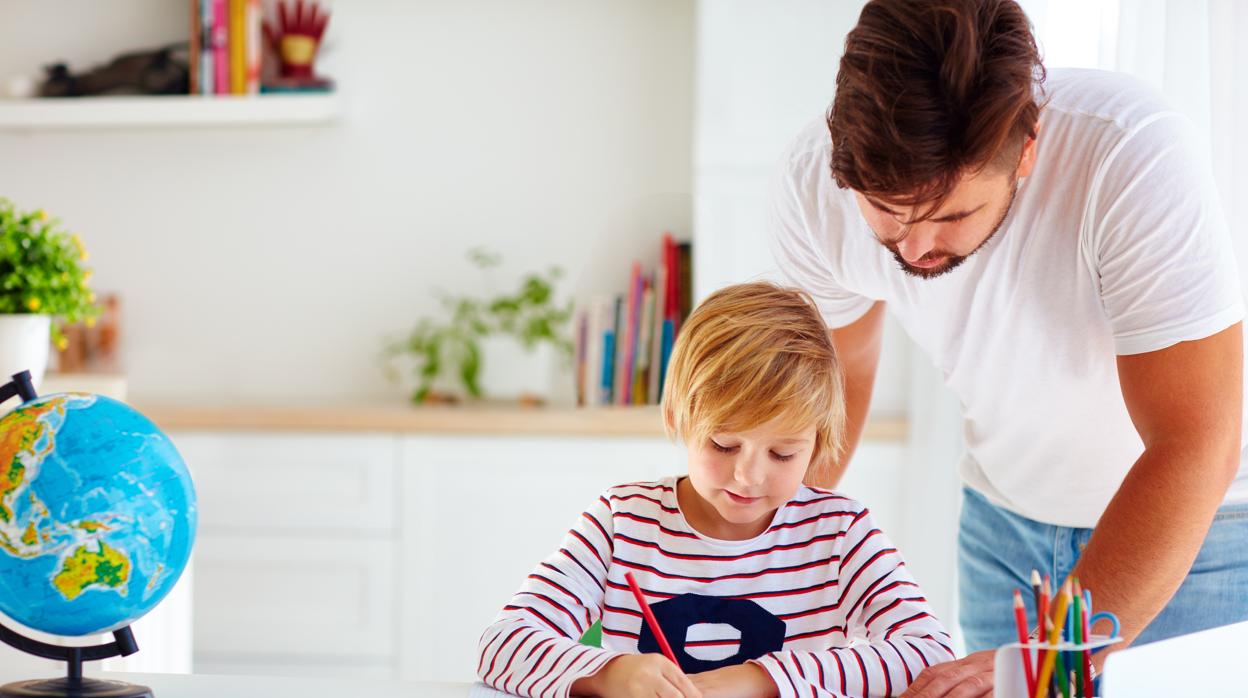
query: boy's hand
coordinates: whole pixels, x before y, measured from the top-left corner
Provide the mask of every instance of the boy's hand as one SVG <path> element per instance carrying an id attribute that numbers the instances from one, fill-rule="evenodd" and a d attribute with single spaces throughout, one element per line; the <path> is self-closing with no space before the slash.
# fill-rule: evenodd
<path id="1" fill-rule="evenodd" d="M 702 694 L 680 668 L 662 655 L 650 653 L 637 655 L 625 655 L 614 658 L 593 675 L 579 679 L 571 687 L 572 696 L 599 696 L 606 698 L 702 698 Z"/>
<path id="2" fill-rule="evenodd" d="M 739 665 L 730 666 L 692 675 L 691 678 L 695 687 L 700 690 L 703 698 L 768 698 L 778 695 L 778 689 L 768 673 L 757 664 L 748 663 Z"/>

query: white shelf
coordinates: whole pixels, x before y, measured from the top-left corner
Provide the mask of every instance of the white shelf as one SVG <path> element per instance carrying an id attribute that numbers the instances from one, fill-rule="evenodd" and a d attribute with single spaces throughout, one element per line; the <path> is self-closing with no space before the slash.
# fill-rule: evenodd
<path id="1" fill-rule="evenodd" d="M 310 125 L 331 123 L 340 115 L 340 101 L 336 93 L 325 94 L 269 94 L 257 96 L 187 96 L 53 98 L 20 100 L 0 100 L 0 130 L 40 131 L 45 130 L 151 127 L 243 126 L 252 125 Z"/>

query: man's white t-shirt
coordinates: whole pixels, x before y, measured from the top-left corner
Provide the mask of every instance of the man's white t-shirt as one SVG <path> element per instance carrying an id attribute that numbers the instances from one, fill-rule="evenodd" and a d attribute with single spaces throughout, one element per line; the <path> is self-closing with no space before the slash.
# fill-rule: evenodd
<path id="1" fill-rule="evenodd" d="M 1116 370 L 1116 356 L 1148 352 L 1212 335 L 1243 319 L 1245 311 L 1230 239 L 1209 169 L 1196 155 L 1191 124 L 1142 84 L 1121 74 L 1083 70 L 1052 70 L 1048 76 L 1034 171 L 1020 183 L 1014 203 L 996 236 L 954 271 L 930 280 L 902 273 L 890 252 L 877 242 L 849 190 L 837 187 L 830 172 L 831 141 L 823 119 L 804 130 L 786 155 L 773 193 L 772 246 L 782 278 L 812 294 L 830 327 L 847 326 L 881 299 L 940 370 L 961 402 L 967 451 L 959 468 L 964 481 L 996 504 L 1031 519 L 1062 526 L 1093 527 L 1144 447 L 1125 408 Z M 1248 458 L 1241 467 L 1226 502 L 1248 501 Z"/>

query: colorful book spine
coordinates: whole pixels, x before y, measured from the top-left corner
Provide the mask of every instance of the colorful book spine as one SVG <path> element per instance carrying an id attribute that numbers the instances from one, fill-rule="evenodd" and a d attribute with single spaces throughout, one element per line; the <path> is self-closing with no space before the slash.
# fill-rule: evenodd
<path id="1" fill-rule="evenodd" d="M 653 309 L 651 323 L 649 347 L 646 349 L 650 352 L 647 391 L 650 403 L 657 404 L 661 401 L 660 378 L 662 371 L 662 330 L 664 319 L 664 305 L 666 290 L 666 270 L 661 263 L 654 273 L 653 290 Z"/>
<path id="2" fill-rule="evenodd" d="M 636 356 L 638 346 L 641 304 L 644 287 L 644 283 L 639 262 L 634 262 L 631 275 L 629 311 L 627 320 L 628 324 L 628 334 L 625 361 L 623 365 L 625 383 L 622 404 L 627 405 L 633 404 L 633 389 L 635 378 Z"/>
<path id="3" fill-rule="evenodd" d="M 624 346 L 626 299 L 622 296 L 616 296 L 614 303 L 612 316 L 613 338 L 613 350 L 611 356 L 610 368 L 612 372 L 611 377 L 611 387 L 607 399 L 608 404 L 615 404 L 618 400 L 621 393 L 622 383 L 619 370 Z"/>
<path id="4" fill-rule="evenodd" d="M 659 388 L 660 394 L 665 390 L 667 371 L 674 342 L 675 334 L 675 325 L 673 320 L 669 318 L 663 321 L 661 340 L 661 344 L 660 383 Z"/>
<path id="5" fill-rule="evenodd" d="M 259 94 L 260 86 L 262 51 L 262 36 L 263 14 L 260 0 L 246 0 L 245 9 L 245 29 L 246 35 L 245 58 L 245 93 L 251 95 Z"/>
<path id="6" fill-rule="evenodd" d="M 215 82 L 215 94 L 221 95 L 230 93 L 229 44 L 229 23 L 228 0 L 213 0 L 213 39 Z"/>
<path id="7" fill-rule="evenodd" d="M 588 312 L 582 308 L 576 315 L 576 330 L 574 355 L 575 367 L 574 381 L 577 406 L 586 406 L 586 357 L 588 333 Z"/>
<path id="8" fill-rule="evenodd" d="M 612 326 L 604 331 L 603 340 L 603 353 L 600 400 L 600 404 L 611 404 L 613 393 L 614 370 L 615 360 L 615 331 Z"/>
<path id="9" fill-rule="evenodd" d="M 198 25 L 199 33 L 199 59 L 198 82 L 199 94 L 210 95 L 215 93 L 216 77 L 215 62 L 215 43 L 214 0 L 197 0 L 196 10 L 200 18 Z"/>
<path id="10" fill-rule="evenodd" d="M 678 334 L 681 325 L 692 309 L 692 247 L 690 242 L 677 243 L 679 284 L 677 324 L 676 322 L 676 330 Z"/>
<path id="11" fill-rule="evenodd" d="M 199 5 L 199 0 L 190 0 L 191 9 L 190 14 L 191 19 L 189 49 L 189 94 L 198 94 L 200 90 L 201 52 L 201 15 Z"/>
<path id="12" fill-rule="evenodd" d="M 651 335 L 652 331 L 655 300 L 655 293 L 651 283 L 643 278 L 643 289 L 638 334 L 637 348 L 635 354 L 634 374 L 632 404 L 639 405 L 647 404 L 649 400 L 649 380 Z"/>
<path id="13" fill-rule="evenodd" d="M 229 78 L 230 94 L 241 95 L 246 93 L 246 0 L 228 0 L 228 42 Z"/>

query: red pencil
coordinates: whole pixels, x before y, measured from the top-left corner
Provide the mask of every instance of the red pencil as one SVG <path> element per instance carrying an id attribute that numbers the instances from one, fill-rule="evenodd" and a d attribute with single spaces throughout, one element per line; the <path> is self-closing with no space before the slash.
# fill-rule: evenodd
<path id="1" fill-rule="evenodd" d="M 1020 651 L 1022 658 L 1025 673 L 1028 695 L 1032 696 L 1035 692 L 1035 677 L 1032 665 L 1030 649 L 1026 646 L 1028 642 L 1028 632 L 1024 605 L 1020 591 L 1015 588 L 1014 595 L 1014 612 L 1019 640 L 1024 646 Z"/>
<path id="2" fill-rule="evenodd" d="M 664 655 L 677 666 L 680 666 L 652 611 L 645 599 L 643 594 L 632 572 L 626 572 L 625 577 L 637 601 L 646 622 L 650 627 Z"/>

